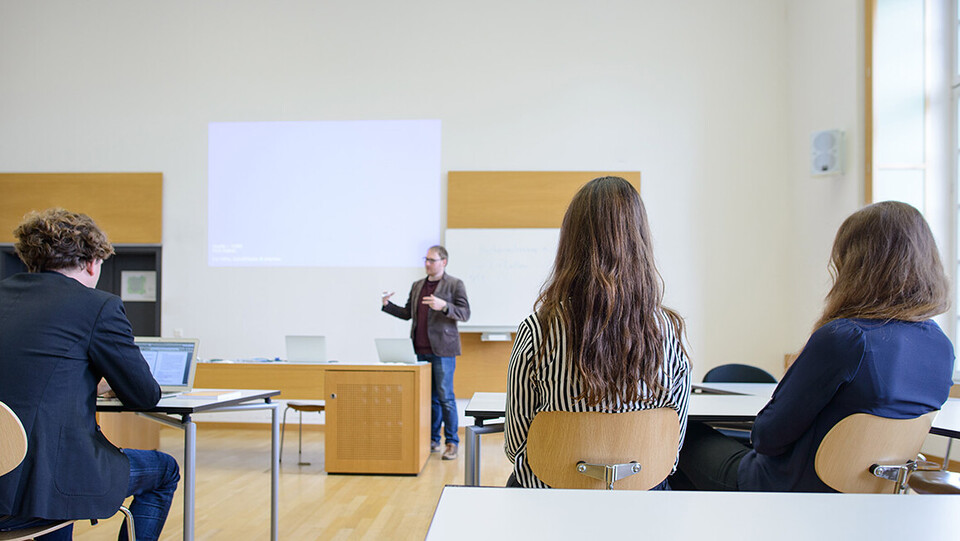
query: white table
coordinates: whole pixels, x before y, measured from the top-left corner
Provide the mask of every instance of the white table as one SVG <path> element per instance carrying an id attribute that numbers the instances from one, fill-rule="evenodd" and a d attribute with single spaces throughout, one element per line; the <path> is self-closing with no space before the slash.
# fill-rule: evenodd
<path id="1" fill-rule="evenodd" d="M 696 384 L 688 404 L 688 420 L 708 422 L 751 422 L 767 402 L 775 389 L 777 384 L 737 383 Z M 503 422 L 499 420 L 505 415 L 506 393 L 475 393 L 466 408 L 465 415 L 475 419 L 475 426 L 465 426 L 464 485 L 478 486 L 480 477 L 480 435 L 503 431 Z M 960 439 L 960 399 L 948 399 L 935 419 L 929 433 Z M 722 394 L 708 394 L 715 391 Z"/>
<path id="2" fill-rule="evenodd" d="M 279 456 L 279 403 L 271 402 L 271 397 L 281 394 L 279 390 L 241 390 L 239 396 L 224 400 L 216 400 L 209 398 L 193 398 L 183 395 L 171 398 L 164 398 L 152 409 L 135 413 L 184 431 L 184 461 L 182 472 L 184 494 L 183 535 L 184 541 L 193 541 L 195 530 L 196 484 L 196 425 L 192 418 L 193 414 L 204 412 L 239 411 L 268 409 L 272 410 L 271 456 L 271 540 L 276 541 L 278 537 Z M 117 401 L 98 401 L 97 411 L 112 412 L 134 411 L 126 408 Z M 204 391 L 209 389 L 196 389 L 193 391 Z"/>
<path id="3" fill-rule="evenodd" d="M 665 491 L 625 491 L 534 489 L 447 486 L 443 490 L 426 539 L 469 541 L 548 539 L 566 540 L 605 539 L 692 539 L 719 540 L 848 541 L 852 539 L 888 540 L 921 539 L 928 540 L 957 539 L 960 498 L 940 495 L 835 494 Z M 476 521 L 479 512 L 488 519 Z"/>

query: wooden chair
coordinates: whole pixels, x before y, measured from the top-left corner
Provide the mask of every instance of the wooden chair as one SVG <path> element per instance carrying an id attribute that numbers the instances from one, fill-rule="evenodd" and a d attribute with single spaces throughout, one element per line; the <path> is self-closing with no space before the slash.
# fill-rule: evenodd
<path id="1" fill-rule="evenodd" d="M 917 459 L 920 449 L 938 412 L 934 411 L 913 419 L 890 419 L 862 413 L 853 414 L 841 420 L 826 434 L 817 451 L 815 459 L 816 473 L 825 484 L 840 492 L 851 493 L 901 493 L 911 471 L 923 466 Z"/>
<path id="2" fill-rule="evenodd" d="M 5 475 L 17 467 L 26 455 L 28 444 L 26 432 L 15 412 L 2 402 L 0 402 L 0 476 Z M 27 528 L 6 532 L 0 532 L 0 541 L 24 541 L 53 532 L 72 524 L 74 520 L 64 520 L 55 523 L 37 527 Z M 126 517 L 127 532 L 130 540 L 136 539 L 132 513 L 125 507 L 121 506 L 120 510 Z"/>
<path id="3" fill-rule="evenodd" d="M 316 401 L 288 401 L 284 410 L 282 426 L 280 452 L 280 460 L 282 463 L 283 449 L 283 444 L 285 436 L 286 421 L 286 417 L 288 410 L 293 409 L 299 413 L 298 436 L 298 465 L 310 465 L 310 462 L 302 462 L 302 414 L 304 411 L 309 412 L 315 412 L 319 413 L 325 411 L 325 401 L 318 400 Z"/>
<path id="4" fill-rule="evenodd" d="M 656 486 L 670 474 L 675 461 L 679 440 L 679 421 L 676 411 L 667 407 L 633 412 L 616 413 L 548 411 L 538 413 L 531 424 L 527 441 L 527 459 L 535 475 L 548 486 L 556 488 L 613 489 L 616 482 L 616 489 L 647 490 Z"/>

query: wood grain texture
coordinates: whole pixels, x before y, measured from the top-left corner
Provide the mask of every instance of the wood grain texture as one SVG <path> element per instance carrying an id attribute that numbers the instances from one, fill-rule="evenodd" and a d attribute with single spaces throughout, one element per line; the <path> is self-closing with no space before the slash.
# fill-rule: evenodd
<path id="1" fill-rule="evenodd" d="M 454 376 L 454 390 L 457 397 L 468 399 L 472 397 L 475 392 L 506 392 L 506 377 L 513 341 L 507 342 L 482 342 L 480 333 L 461 333 L 462 353 L 457 359 L 457 364 Z M 515 339 L 515 334 L 511 334 L 511 338 Z"/>
<path id="2" fill-rule="evenodd" d="M 13 231 L 27 212 L 41 211 L 54 206 L 89 215 L 108 236 L 110 242 L 117 244 L 162 244 L 162 173 L 2 173 L 0 177 L 0 235 L 0 243 L 14 243 Z"/>
<path id="3" fill-rule="evenodd" d="M 648 490 L 667 478 L 673 467 L 680 437 L 678 416 L 675 410 L 668 408 L 658 408 L 620 413 L 545 411 L 538 413 L 531 423 L 527 441 L 527 459 L 535 475 L 549 486 L 556 488 L 585 489 L 607 489 L 606 482 L 579 473 L 576 466 L 580 462 L 603 465 L 626 464 L 633 462 L 640 464 L 641 471 L 613 483 L 614 490 Z"/>
<path id="4" fill-rule="evenodd" d="M 325 388 L 326 413 L 325 444 L 326 471 L 341 473 L 414 474 L 420 473 L 430 453 L 430 406 L 431 394 L 429 365 L 399 365 L 395 366 L 342 366 L 327 368 Z"/>
<path id="5" fill-rule="evenodd" d="M 850 415 L 833 426 L 820 443 L 815 456 L 816 473 L 824 483 L 840 492 L 851 493 L 894 493 L 895 483 L 875 477 L 868 471 L 872 464 L 893 465 L 916 459 L 922 445 L 938 412 L 934 411 L 913 419 L 890 419 L 862 413 Z"/>
<path id="6" fill-rule="evenodd" d="M 118 447 L 135 449 L 152 450 L 158 449 L 160 444 L 160 424 L 132 413 L 113 413 L 102 412 L 97 413 L 98 423 L 103 433 L 111 443 Z"/>
<path id="7" fill-rule="evenodd" d="M 640 191 L 640 172 L 498 171 L 450 171 L 448 175 L 447 228 L 555 228 L 560 226 L 564 214 L 574 194 L 588 181 L 601 176 L 620 176 L 631 182 Z"/>
<path id="8" fill-rule="evenodd" d="M 324 391 L 324 370 L 328 365 L 320 364 L 272 362 L 268 363 L 198 363 L 194 384 L 196 388 L 254 389 L 259 388 L 280 390 L 281 394 L 278 399 L 322 400 Z"/>

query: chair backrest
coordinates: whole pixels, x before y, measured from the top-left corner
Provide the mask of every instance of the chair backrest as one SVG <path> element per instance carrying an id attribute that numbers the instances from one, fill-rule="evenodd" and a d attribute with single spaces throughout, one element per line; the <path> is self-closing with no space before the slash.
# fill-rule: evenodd
<path id="1" fill-rule="evenodd" d="M 742 364 L 725 364 L 713 368 L 707 372 L 702 381 L 708 383 L 777 383 L 777 379 L 770 373 L 758 367 Z"/>
<path id="2" fill-rule="evenodd" d="M 661 482 L 671 473 L 679 442 L 679 421 L 676 411 L 667 407 L 632 412 L 616 413 L 548 411 L 538 413 L 531 424 L 527 441 L 527 460 L 535 475 L 552 488 L 607 489 L 603 481 L 585 476 L 577 472 L 577 463 L 610 464 L 636 462 L 641 466 L 640 472 L 620 480 L 613 487 L 618 489 L 648 490 Z"/>
<path id="3" fill-rule="evenodd" d="M 0 401 L 0 475 L 4 475 L 17 467 L 25 456 L 27 448 L 27 438 L 25 430 L 16 414 L 4 403 Z"/>
<path id="4" fill-rule="evenodd" d="M 816 473 L 825 484 L 840 492 L 851 493 L 893 493 L 896 489 L 896 482 L 875 477 L 869 470 L 873 464 L 899 464 L 916 459 L 925 438 L 938 411 L 933 411 L 919 417 L 910 419 L 890 419 L 862 413 L 853 414 L 841 420 L 826 434 L 818 448 L 815 459 Z"/>

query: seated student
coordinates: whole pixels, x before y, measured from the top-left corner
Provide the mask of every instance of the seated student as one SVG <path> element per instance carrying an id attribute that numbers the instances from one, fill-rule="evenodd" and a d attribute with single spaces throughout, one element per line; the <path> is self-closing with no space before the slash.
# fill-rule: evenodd
<path id="1" fill-rule="evenodd" d="M 515 467 L 507 486 L 546 487 L 533 473 L 526 459 L 527 434 L 534 416 L 540 411 L 596 411 L 613 413 L 667 407 L 678 412 L 682 444 L 690 386 L 690 366 L 682 343 L 683 325 L 680 315 L 662 305 L 662 281 L 654 264 L 650 231 L 642 199 L 630 183 L 618 177 L 602 177 L 587 183 L 574 197 L 563 219 L 554 268 L 537 302 L 538 310 L 520 324 L 509 364 L 506 408 L 505 453 Z M 665 479 L 658 488 L 667 488 Z"/>
<path id="2" fill-rule="evenodd" d="M 0 281 L 0 397 L 19 417 L 28 435 L 27 455 L 18 467 L 0 478 L 0 531 L 47 524 L 66 519 L 108 518 L 115 514 L 126 497 L 133 494 L 132 509 L 138 540 L 157 540 L 161 531 L 180 476 L 175 458 L 159 452 L 115 448 L 103 435 L 96 424 L 95 411 L 99 381 L 101 393 L 111 388 L 124 405 L 138 410 L 153 407 L 160 399 L 160 389 L 134 341 L 131 327 L 119 297 L 96 289 L 103 260 L 113 254 L 113 246 L 88 216 L 53 208 L 42 213 L 30 213 L 15 231 L 17 254 L 30 271 Z M 71 539 L 72 526 L 42 537 L 46 539 Z M 121 528 L 120 539 L 126 539 L 126 528 Z"/>
<path id="3" fill-rule="evenodd" d="M 680 461 L 680 472 L 699 490 L 715 490 L 834 492 L 817 477 L 814 461 L 821 440 L 836 423 L 855 412 L 890 418 L 913 418 L 940 408 L 950 393 L 954 354 L 951 342 L 930 318 L 947 310 L 949 286 L 930 229 L 919 211 L 904 203 L 884 202 L 870 205 L 848 217 L 837 233 L 830 259 L 835 283 L 826 298 L 826 307 L 809 340 L 776 389 L 770 401 L 758 415 L 752 432 L 753 450 L 699 423 L 690 423 Z"/>

